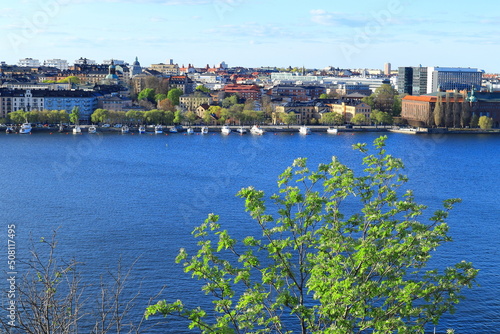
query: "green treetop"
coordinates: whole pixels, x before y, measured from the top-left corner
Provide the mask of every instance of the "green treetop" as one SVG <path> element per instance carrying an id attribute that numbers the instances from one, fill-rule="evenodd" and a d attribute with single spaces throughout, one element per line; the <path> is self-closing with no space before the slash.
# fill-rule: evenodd
<path id="1" fill-rule="evenodd" d="M 428 222 L 420 222 L 426 206 L 416 203 L 412 191 L 401 189 L 408 177 L 400 173 L 404 165 L 401 160 L 385 153 L 385 137 L 374 140 L 375 153 L 370 155 L 364 143 L 353 146 L 363 155 L 364 170 L 359 174 L 334 158 L 328 164 L 320 164 L 317 170 L 309 169 L 305 158 L 298 159 L 280 175 L 278 182 L 279 191 L 268 200 L 263 192 L 250 187 L 241 190 L 237 195 L 245 200 L 245 209 L 262 231 L 262 235 L 251 235 L 239 240 L 231 237 L 230 232 L 222 228 L 217 215 L 210 214 L 205 222 L 192 232 L 198 241 L 198 251 L 194 255 L 181 248 L 176 262 L 184 264 L 185 272 L 205 283 L 201 289 L 213 300 L 213 309 L 189 308 L 180 300 L 173 302 L 161 301 L 147 309 L 146 318 L 156 314 L 181 317 L 190 321 L 189 327 L 199 329 L 201 333 L 321 333 L 341 334 L 350 333 L 423 333 L 427 324 L 436 324 L 445 312 L 452 312 L 461 298 L 461 289 L 472 286 L 477 272 L 470 263 L 464 262 L 445 268 L 428 268 L 431 252 L 444 243 L 451 241 L 445 221 L 456 199 L 446 200 L 443 209 L 435 212 Z"/>

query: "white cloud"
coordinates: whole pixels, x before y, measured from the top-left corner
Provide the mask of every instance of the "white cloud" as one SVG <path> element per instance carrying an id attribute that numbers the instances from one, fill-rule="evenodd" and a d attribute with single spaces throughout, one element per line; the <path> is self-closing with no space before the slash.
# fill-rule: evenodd
<path id="1" fill-rule="evenodd" d="M 346 26 L 353 27 L 362 25 L 366 24 L 366 20 L 362 18 L 356 18 L 350 17 L 345 13 L 333 12 L 329 12 L 323 9 L 314 9 L 310 11 L 310 16 L 311 21 L 317 24 L 325 26 Z"/>

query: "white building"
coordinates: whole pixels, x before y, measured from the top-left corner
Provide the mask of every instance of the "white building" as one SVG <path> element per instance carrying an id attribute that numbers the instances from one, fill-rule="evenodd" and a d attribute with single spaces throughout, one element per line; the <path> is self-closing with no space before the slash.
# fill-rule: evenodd
<path id="1" fill-rule="evenodd" d="M 40 67 L 40 63 L 38 59 L 28 58 L 23 58 L 25 59 L 20 59 L 18 63 L 18 66 L 23 67 Z"/>
<path id="2" fill-rule="evenodd" d="M 103 60 L 103 65 L 109 65 L 107 66 L 111 65 L 112 61 L 114 64 L 115 65 L 127 65 L 127 64 L 124 60 L 110 59 L 108 60 Z"/>
<path id="3" fill-rule="evenodd" d="M 74 61 L 74 64 L 77 65 L 81 65 L 85 64 L 90 65 L 95 65 L 97 64 L 95 60 L 91 60 L 86 58 L 81 58 L 79 59 Z"/>
<path id="4" fill-rule="evenodd" d="M 43 65 L 49 67 L 54 67 L 59 69 L 60 70 L 68 70 L 68 64 L 67 60 L 57 59 L 47 59 L 49 60 L 44 60 L 44 61 Z"/>

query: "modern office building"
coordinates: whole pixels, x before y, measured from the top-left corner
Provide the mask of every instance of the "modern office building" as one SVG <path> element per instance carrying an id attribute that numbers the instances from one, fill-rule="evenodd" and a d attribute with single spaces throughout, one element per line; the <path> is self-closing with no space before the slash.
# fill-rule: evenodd
<path id="1" fill-rule="evenodd" d="M 443 91 L 452 90 L 471 90 L 474 86 L 474 89 L 479 89 L 481 86 L 482 76 L 484 71 L 473 68 L 461 68 L 439 67 L 427 67 L 427 93 L 435 92 L 439 90 Z"/>
<path id="2" fill-rule="evenodd" d="M 428 94 L 439 91 L 463 90 L 479 89 L 481 85 L 483 71 L 473 68 L 430 67 L 398 67 L 398 78 L 397 83 L 399 94 L 420 95 Z"/>
<path id="3" fill-rule="evenodd" d="M 412 95 L 413 88 L 413 67 L 400 67 L 398 68 L 398 72 L 397 85 L 399 94 L 407 94 Z"/>

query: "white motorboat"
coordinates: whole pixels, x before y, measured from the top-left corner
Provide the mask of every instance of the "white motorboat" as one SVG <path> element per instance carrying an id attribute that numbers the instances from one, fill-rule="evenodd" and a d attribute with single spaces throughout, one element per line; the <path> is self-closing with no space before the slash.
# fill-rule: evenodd
<path id="1" fill-rule="evenodd" d="M 194 132 L 193 128 L 189 127 L 188 127 L 186 131 L 188 135 L 194 134 Z"/>
<path id="2" fill-rule="evenodd" d="M 88 133 L 93 134 L 97 132 L 97 130 L 96 126 L 92 125 L 88 128 Z"/>
<path id="3" fill-rule="evenodd" d="M 160 134 L 163 133 L 163 129 L 162 125 L 156 125 L 155 128 L 155 132 L 156 134 Z"/>
<path id="4" fill-rule="evenodd" d="M 201 129 L 201 134 L 208 134 L 209 130 L 207 126 L 203 126 Z"/>
<path id="5" fill-rule="evenodd" d="M 263 129 L 256 125 L 255 125 L 250 129 L 250 133 L 257 135 L 263 135 L 264 131 Z"/>
<path id="6" fill-rule="evenodd" d="M 141 134 L 147 133 L 146 132 L 146 127 L 144 125 L 140 125 L 142 126 L 139 126 L 138 132 Z"/>
<path id="7" fill-rule="evenodd" d="M 331 127 L 327 129 L 327 133 L 330 134 L 338 134 L 338 130 L 337 128 L 333 128 Z"/>
<path id="8" fill-rule="evenodd" d="M 231 128 L 229 126 L 225 125 L 223 127 L 222 125 L 221 132 L 224 135 L 229 135 L 231 132 Z"/>
<path id="9" fill-rule="evenodd" d="M 247 133 L 247 129 L 245 129 L 245 128 L 241 126 L 242 127 L 237 128 L 237 132 L 242 135 Z"/>
<path id="10" fill-rule="evenodd" d="M 172 133 L 178 133 L 178 131 L 176 127 L 171 127 L 170 129 L 169 127 L 169 132 Z"/>
<path id="11" fill-rule="evenodd" d="M 74 135 L 75 134 L 81 134 L 82 131 L 81 130 L 80 126 L 76 125 L 75 126 L 72 131 Z"/>
<path id="12" fill-rule="evenodd" d="M 311 132 L 310 128 L 308 128 L 308 127 L 304 125 L 299 128 L 299 133 L 305 135 L 309 135 Z"/>
<path id="13" fill-rule="evenodd" d="M 130 130 L 128 126 L 127 125 L 123 125 L 121 128 L 121 132 L 122 134 L 129 133 Z"/>
<path id="14" fill-rule="evenodd" d="M 31 133 L 32 128 L 31 123 L 26 122 L 21 125 L 19 132 L 19 134 L 27 134 Z"/>

